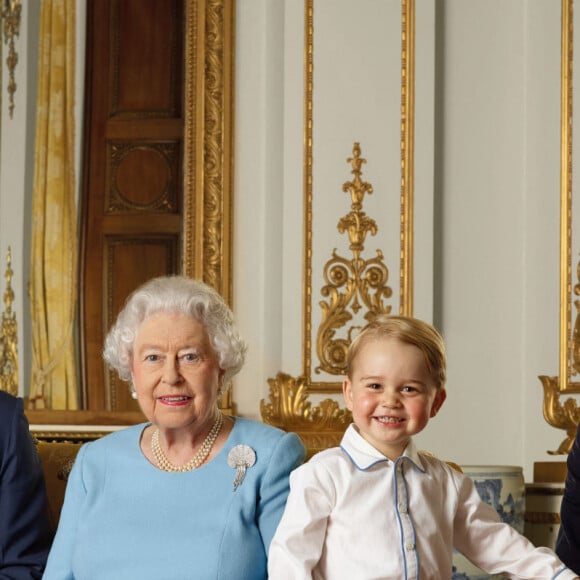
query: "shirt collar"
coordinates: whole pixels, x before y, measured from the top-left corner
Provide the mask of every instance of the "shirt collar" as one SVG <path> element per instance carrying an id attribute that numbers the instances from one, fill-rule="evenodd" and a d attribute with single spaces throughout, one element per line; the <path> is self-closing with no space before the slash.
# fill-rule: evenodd
<path id="1" fill-rule="evenodd" d="M 347 429 L 342 439 L 340 446 L 343 451 L 358 469 L 362 470 L 366 470 L 378 463 L 385 462 L 392 465 L 404 460 L 408 460 L 421 471 L 425 471 L 424 465 L 412 439 L 410 441 L 400 458 L 393 462 L 375 448 L 361 436 L 356 426 L 352 423 Z"/>

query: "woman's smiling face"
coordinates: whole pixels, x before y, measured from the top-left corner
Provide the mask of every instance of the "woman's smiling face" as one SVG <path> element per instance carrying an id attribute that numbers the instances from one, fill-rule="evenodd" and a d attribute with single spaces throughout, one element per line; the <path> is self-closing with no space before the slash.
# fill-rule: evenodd
<path id="1" fill-rule="evenodd" d="M 140 407 L 149 421 L 163 429 L 175 429 L 191 427 L 198 429 L 214 420 L 217 407 L 218 391 L 224 376 L 203 324 L 186 314 L 161 312 L 144 320 L 138 330 L 133 349 L 132 376 Z"/>
<path id="2" fill-rule="evenodd" d="M 428 372 L 421 350 L 417 347 L 391 337 L 369 339 L 362 345 L 352 364 L 351 378 L 347 378 L 343 384 L 343 391 L 347 407 L 352 411 L 354 421 L 361 435 L 372 445 L 393 461 L 402 454 L 412 435 L 420 432 L 427 425 L 429 418 L 435 415 L 445 400 L 445 390 L 437 388 Z"/>

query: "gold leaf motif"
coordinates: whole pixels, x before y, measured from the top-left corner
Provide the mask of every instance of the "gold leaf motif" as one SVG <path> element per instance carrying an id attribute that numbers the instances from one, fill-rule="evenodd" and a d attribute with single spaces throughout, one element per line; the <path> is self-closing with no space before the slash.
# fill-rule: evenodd
<path id="1" fill-rule="evenodd" d="M 339 255 L 334 249 L 330 260 L 324 265 L 323 272 L 325 284 L 321 289 L 321 294 L 329 300 L 319 302 L 322 312 L 322 318 L 317 334 L 316 349 L 320 364 L 315 370 L 316 374 L 324 371 L 334 375 L 341 375 L 345 373 L 346 353 L 351 340 L 351 333 L 359 327 L 352 325 L 344 330 L 345 336 L 335 338 L 337 331 L 343 330 L 357 313 L 364 307 L 367 322 L 372 320 L 378 313 L 389 313 L 392 307 L 384 302 L 392 295 L 392 290 L 387 284 L 389 272 L 380 249 L 376 251 L 376 257 L 368 259 L 361 258 L 367 234 L 376 235 L 378 230 L 376 222 L 362 211 L 365 194 L 373 194 L 372 185 L 362 180 L 362 165 L 367 161 L 361 157 L 360 143 L 355 143 L 353 147 L 353 157 L 346 159 L 352 166 L 353 181 L 343 183 L 343 191 L 351 194 L 351 211 L 339 220 L 337 228 L 340 234 L 348 233 L 353 258 L 349 260 Z"/>
<path id="2" fill-rule="evenodd" d="M 314 408 L 308 398 L 308 388 L 304 377 L 294 378 L 284 373 L 278 373 L 275 379 L 267 379 L 270 386 L 270 403 L 261 400 L 261 415 L 264 422 L 299 435 L 308 451 L 307 459 L 317 451 L 338 445 L 345 430 L 352 421 L 352 416 L 349 410 L 341 408 L 336 400 L 326 399 Z"/>
<path id="3" fill-rule="evenodd" d="M 547 451 L 552 455 L 565 454 L 569 453 L 572 447 L 580 419 L 580 409 L 577 405 L 575 400 L 571 398 L 566 399 L 563 404 L 560 400 L 561 393 L 558 377 L 540 376 L 544 391 L 543 412 L 545 420 L 554 427 L 565 430 L 567 435 L 566 439 L 562 442 L 556 451 Z"/>
<path id="4" fill-rule="evenodd" d="M 11 266 L 11 250 L 9 246 L 7 257 L 7 265 L 5 274 L 6 286 L 3 297 L 5 306 L 5 310 L 2 314 L 0 332 L 0 389 L 14 395 L 18 395 L 18 338 L 16 317 L 12 309 L 12 304 L 14 300 L 14 294 L 11 284 L 13 273 Z"/>

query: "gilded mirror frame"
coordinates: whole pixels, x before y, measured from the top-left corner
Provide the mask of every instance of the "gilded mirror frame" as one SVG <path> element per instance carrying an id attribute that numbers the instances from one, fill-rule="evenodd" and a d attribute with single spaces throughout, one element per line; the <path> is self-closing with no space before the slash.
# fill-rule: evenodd
<path id="1" fill-rule="evenodd" d="M 234 133 L 235 0 L 186 0 L 185 4 L 184 95 L 184 133 L 183 184 L 184 196 L 181 270 L 183 274 L 201 279 L 218 290 L 230 305 L 232 300 L 232 264 Z M 126 426 L 143 420 L 138 412 L 96 412 L 81 410 L 52 411 L 52 410 L 26 412 L 32 428 L 39 439 L 85 439 L 98 437 L 115 426 Z M 221 406 L 226 413 L 233 408 L 231 387 L 222 398 Z"/>

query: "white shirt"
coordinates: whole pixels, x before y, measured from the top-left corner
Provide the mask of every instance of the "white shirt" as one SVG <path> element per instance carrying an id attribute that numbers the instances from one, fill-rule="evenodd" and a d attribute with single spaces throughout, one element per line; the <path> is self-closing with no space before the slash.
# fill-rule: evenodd
<path id="1" fill-rule="evenodd" d="M 481 500 L 472 481 L 440 460 L 418 452 L 412 442 L 395 462 L 388 459 L 361 437 L 352 424 L 346 431 L 340 446 L 318 453 L 307 463 L 292 472 L 290 480 L 291 490 L 282 519 L 270 547 L 268 562 L 269 579 L 276 580 L 322 579 L 326 580 L 433 579 L 450 579 L 452 575 L 452 555 L 454 546 L 475 564 L 490 573 L 506 572 L 518 578 L 570 580 L 576 577 L 548 548 L 537 548 L 510 526 L 501 522 L 496 511 Z"/>

